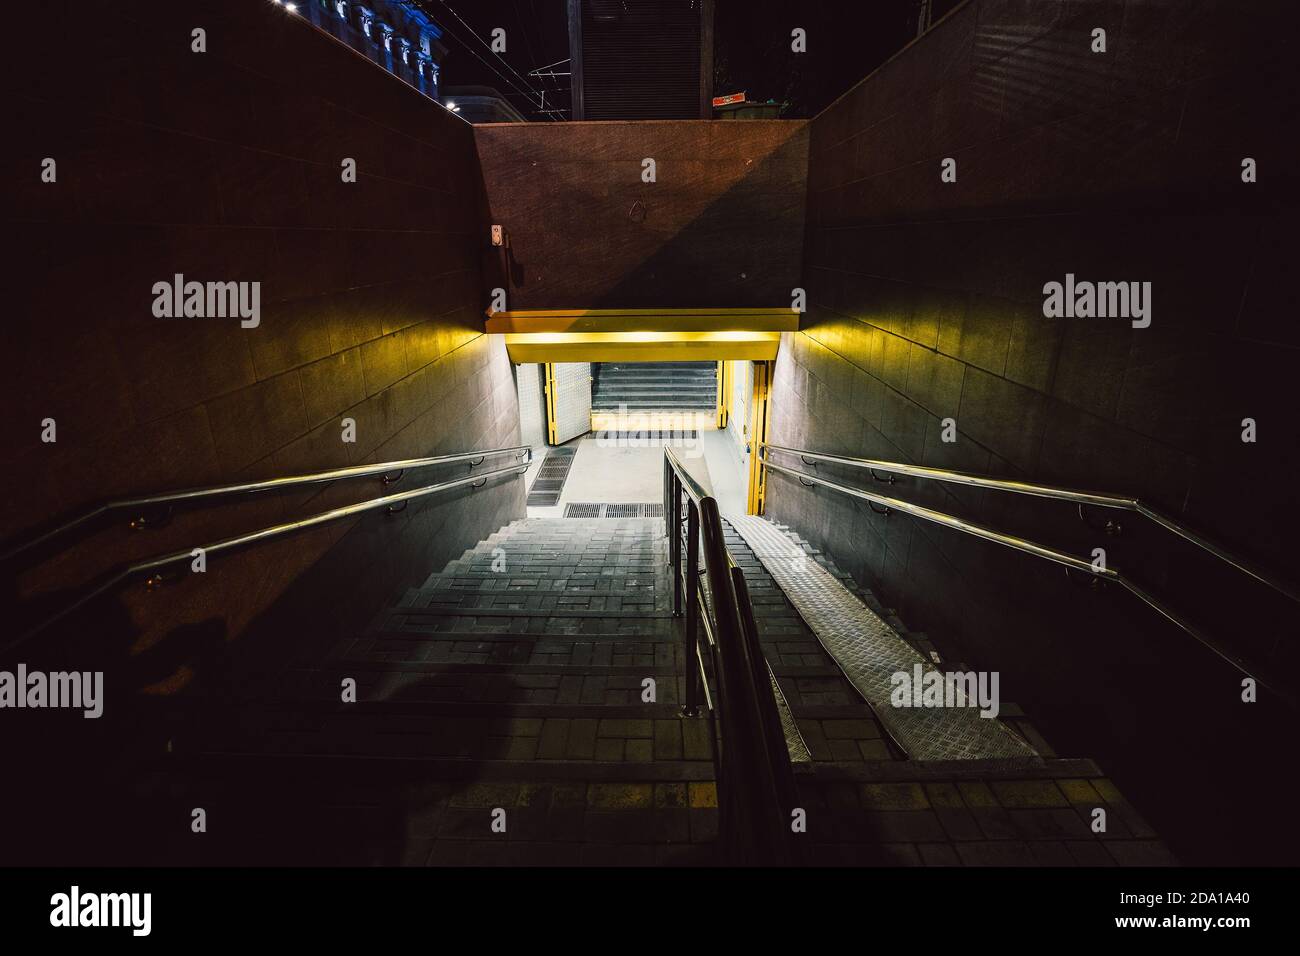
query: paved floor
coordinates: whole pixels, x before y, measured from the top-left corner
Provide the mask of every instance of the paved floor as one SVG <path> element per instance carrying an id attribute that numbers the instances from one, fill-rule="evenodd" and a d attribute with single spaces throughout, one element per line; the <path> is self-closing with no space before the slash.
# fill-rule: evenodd
<path id="1" fill-rule="evenodd" d="M 582 439 L 573 467 L 561 498 L 561 505 L 574 501 L 597 502 L 656 502 L 662 500 L 663 449 L 660 445 L 624 440 L 589 438 Z"/>
<path id="2" fill-rule="evenodd" d="M 559 502 L 555 507 L 529 507 L 529 517 L 562 517 L 565 505 L 571 502 L 657 502 L 662 500 L 663 444 L 642 438 L 612 439 L 588 435 L 576 441 L 578 450 Z M 674 441 L 672 447 L 698 480 L 715 495 L 723 513 L 744 513 L 746 502 L 746 479 L 730 432 L 702 429 L 695 438 Z M 530 486 L 546 453 L 545 447 L 534 450 L 534 461 L 526 477 Z"/>

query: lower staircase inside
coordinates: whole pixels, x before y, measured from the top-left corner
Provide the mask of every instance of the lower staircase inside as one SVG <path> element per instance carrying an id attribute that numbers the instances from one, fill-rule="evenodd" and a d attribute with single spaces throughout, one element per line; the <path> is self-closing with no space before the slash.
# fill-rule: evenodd
<path id="1" fill-rule="evenodd" d="M 176 714 L 168 751 L 132 779 L 131 799 L 151 837 L 140 844 L 151 862 L 330 865 L 708 865 L 721 860 L 714 755 L 730 731 L 703 716 L 685 716 L 681 618 L 675 618 L 664 521 L 658 518 L 530 518 L 513 521 L 401 596 L 366 629 L 328 648 L 299 637 L 280 665 L 252 657 L 223 688 L 197 691 Z M 829 865 L 1017 864 L 1104 865 L 1172 862 L 1166 849 L 1092 761 L 1056 757 L 1014 704 L 1004 704 L 997 723 L 1033 757 L 1027 760 L 917 760 L 911 755 L 802 616 L 735 525 L 726 525 L 726 543 L 748 584 L 762 648 L 779 689 L 807 831 L 800 837 L 804 861 Z M 924 634 L 909 633 L 890 610 L 790 530 L 767 525 L 899 635 L 918 656 L 938 660 Z M 207 814 L 208 836 L 197 850 L 193 834 L 174 824 L 198 807 Z M 1088 826 L 1098 806 L 1111 811 L 1109 830 L 1099 835 Z"/>

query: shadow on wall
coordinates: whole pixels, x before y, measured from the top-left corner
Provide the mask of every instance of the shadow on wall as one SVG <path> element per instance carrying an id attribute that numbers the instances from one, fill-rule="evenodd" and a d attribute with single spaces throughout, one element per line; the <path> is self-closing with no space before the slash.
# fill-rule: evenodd
<path id="1" fill-rule="evenodd" d="M 509 308 L 653 308 L 774 306 L 788 303 L 798 281 L 804 219 L 808 135 L 805 121 L 665 121 L 661 122 L 478 126 L 475 132 L 493 222 L 505 225 L 509 245 L 489 275 L 489 284 L 506 284 Z M 644 182 L 649 160 L 653 162 L 654 182 Z"/>
<path id="2" fill-rule="evenodd" d="M 78 712 L 16 711 L 15 755 L 27 770 L 24 784 L 5 793 L 7 818 L 25 821 L 10 843 L 10 860 L 29 865 L 361 864 L 423 862 L 404 858 L 408 814 L 419 815 L 425 790 L 447 796 L 447 786 L 407 791 L 393 768 L 355 780 L 328 763 L 332 748 L 360 745 L 350 752 L 362 758 L 388 756 L 372 718 L 341 703 L 340 673 L 353 676 L 370 692 L 364 666 L 330 665 L 327 658 L 358 639 L 376 611 L 460 552 L 457 543 L 467 528 L 504 525 L 521 510 L 522 481 L 510 480 L 504 485 L 411 504 L 405 513 L 366 515 L 288 588 L 285 594 L 233 641 L 228 611 L 157 634 L 154 619 L 142 628 L 133 598 L 120 591 L 96 600 L 32 639 L 19 656 L 29 672 L 102 672 L 102 716 L 88 721 Z M 181 603 L 193 614 L 197 592 L 228 576 L 237 555 L 213 562 L 204 581 L 182 580 L 147 596 L 153 602 Z M 384 706 L 428 699 L 438 675 L 415 669 L 403 674 L 401 687 L 358 698 Z M 25 609 L 33 620 L 59 610 L 76 595 L 62 591 L 46 594 Z M 206 837 L 191 831 L 193 809 L 202 808 L 210 826 Z M 468 787 L 475 777 L 472 759 L 459 767 Z M 464 755 L 489 760 L 494 754 L 477 751 Z M 355 734 L 341 728 L 355 720 Z"/>

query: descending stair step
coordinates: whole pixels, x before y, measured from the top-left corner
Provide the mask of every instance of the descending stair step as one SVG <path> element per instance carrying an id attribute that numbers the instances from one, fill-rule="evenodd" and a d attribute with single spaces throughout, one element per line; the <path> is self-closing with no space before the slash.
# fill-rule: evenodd
<path id="1" fill-rule="evenodd" d="M 550 760 L 621 761 L 646 764 L 659 760 L 712 762 L 708 720 L 679 718 L 676 707 L 661 704 L 638 706 L 491 704 L 468 702 L 454 705 L 441 702 L 334 706 L 306 700 L 291 708 L 244 704 L 238 724 L 209 721 L 176 738 L 173 752 L 255 752 L 544 761 Z"/>
<path id="2" fill-rule="evenodd" d="M 296 667 L 296 671 L 321 673 L 327 675 L 347 676 L 364 671 L 389 672 L 393 674 L 553 674 L 587 676 L 631 676 L 667 679 L 676 676 L 676 658 L 681 648 L 670 644 L 656 645 L 656 662 L 652 665 L 617 663 L 601 663 L 588 660 L 534 662 L 407 659 L 334 658 L 322 664 L 316 662 Z M 780 664 L 770 664 L 771 671 L 777 678 L 804 679 L 835 677 L 840 673 L 835 667 Z M 267 678 L 282 681 L 284 672 L 277 672 Z"/>
<path id="3" fill-rule="evenodd" d="M 516 619 L 524 625 L 536 620 L 532 630 L 504 630 L 501 615 L 484 617 L 482 624 L 475 624 L 480 619 L 472 616 L 444 617 L 430 621 L 425 628 L 376 628 L 353 640 L 363 642 L 386 640 L 408 642 L 504 642 L 515 643 L 549 641 L 557 646 L 584 643 L 599 645 L 615 643 L 681 644 L 681 636 L 672 625 L 672 618 L 636 618 L 618 619 L 628 622 L 637 621 L 641 626 L 633 630 L 615 631 L 583 627 L 592 620 L 586 618 L 524 617 Z M 660 625 L 656 629 L 646 625 Z"/>
<path id="4" fill-rule="evenodd" d="M 630 403 L 643 400 L 674 399 L 681 401 L 693 400 L 705 404 L 716 402 L 716 388 L 698 388 L 678 385 L 661 388 L 625 388 L 603 391 L 593 395 L 593 402 L 614 403 L 625 402 Z"/>
<path id="5" fill-rule="evenodd" d="M 591 840 L 627 853 L 661 851 L 667 843 L 714 839 L 717 819 L 711 720 L 680 716 L 685 686 L 681 619 L 671 616 L 671 582 L 662 520 L 650 518 L 614 519 L 521 519 L 504 526 L 408 590 L 361 632 L 299 653 L 304 659 L 216 684 L 197 684 L 186 697 L 157 703 L 174 732 L 166 771 L 213 784 L 240 774 L 264 792 L 268 776 L 286 794 L 304 778 L 353 778 L 368 788 L 359 800 L 383 802 L 374 787 L 414 780 L 473 789 L 491 780 L 520 787 L 564 786 L 589 795 L 585 819 L 577 829 L 528 828 L 525 810 L 493 792 L 493 806 L 514 806 L 509 839 L 569 840 L 585 855 Z M 802 682 L 833 679 L 818 662 L 795 660 L 773 662 L 777 677 L 797 692 Z M 465 843 L 454 795 L 447 813 L 456 820 L 431 845 Z M 269 833 L 231 857 L 237 863 L 275 840 Z M 356 681 L 357 703 L 340 700 L 344 679 Z M 645 810 L 618 810 L 606 800 L 636 800 Z M 646 679 L 654 681 L 654 703 L 643 701 Z M 476 804 L 471 817 L 480 830 L 484 815 Z M 315 788 L 307 786 L 301 798 L 310 806 Z M 712 391 L 699 400 L 711 409 Z M 567 806 L 552 814 L 566 820 Z M 349 841 L 347 853 L 363 852 Z"/>
<path id="6" fill-rule="evenodd" d="M 537 606 L 525 608 L 511 607 L 476 608 L 408 606 L 388 609 L 387 616 L 407 619 L 436 618 L 440 616 L 457 617 L 513 617 L 542 618 L 550 616 L 573 618 L 605 618 L 610 619 L 631 618 L 640 620 L 671 619 L 671 613 L 664 608 L 648 608 L 607 610 L 568 604 L 559 609 L 553 598 L 548 604 L 541 601 L 544 595 L 538 595 Z"/>
<path id="7" fill-rule="evenodd" d="M 219 777 L 229 768 L 241 763 L 256 766 L 259 776 L 297 780 L 305 773 L 317 772 L 333 774 L 339 765 L 354 764 L 366 767 L 366 773 L 387 773 L 404 779 L 465 780 L 529 782 L 577 781 L 582 782 L 623 781 L 671 782 L 713 781 L 712 764 L 696 760 L 656 760 L 648 762 L 619 762 L 560 759 L 552 760 L 531 760 L 413 757 L 313 754 L 292 754 L 209 750 L 205 751 L 177 751 L 159 764 L 161 769 L 172 770 L 186 766 L 209 765 Z M 711 806 L 699 808 L 717 810 L 711 804 L 713 796 L 711 791 L 707 797 Z"/>
<path id="8" fill-rule="evenodd" d="M 670 615 L 585 615 L 567 614 L 562 616 L 524 612 L 438 611 L 406 608 L 384 610 L 366 634 L 411 635 L 443 640 L 481 634 L 508 634 L 518 636 L 595 639 L 605 634 L 628 640 L 661 640 L 679 636 L 678 626 Z"/>
<path id="9" fill-rule="evenodd" d="M 412 589 L 404 595 L 403 607 L 458 610 L 479 609 L 520 609 L 541 606 L 552 607 L 570 605 L 581 607 L 588 599 L 597 596 L 624 604 L 653 607 L 655 602 L 655 589 L 653 583 L 635 584 L 611 577 L 559 579 L 542 582 L 534 589 L 498 587 L 472 589 L 467 587 L 454 589 Z"/>
<path id="10" fill-rule="evenodd" d="M 650 667 L 628 674 L 606 674 L 562 673 L 553 668 L 548 672 L 463 673 L 395 671 L 379 672 L 344 667 L 336 674 L 297 672 L 283 672 L 274 693 L 246 689 L 237 699 L 248 705 L 260 700 L 286 702 L 333 711 L 345 717 L 377 711 L 422 712 L 424 707 L 451 704 L 623 707 L 675 706 L 680 700 L 679 678 L 670 670 Z M 356 680 L 356 704 L 344 703 L 340 700 L 343 677 Z M 655 679 L 655 706 L 644 702 L 646 678 Z"/>
<path id="11" fill-rule="evenodd" d="M 704 412 L 713 412 L 716 408 L 716 395 L 710 394 L 681 393 L 678 389 L 656 394 L 622 395 L 593 395 L 592 406 L 593 410 L 616 412 L 624 409 L 631 411 L 660 409 L 695 413 Z M 691 423 L 676 422 L 679 428 L 685 428 Z"/>
<path id="12" fill-rule="evenodd" d="M 716 794 L 707 765 L 690 761 L 618 764 L 582 761 L 527 761 L 347 756 L 209 753 L 174 756 L 151 769 L 133 799 L 136 831 L 173 852 L 167 861 L 185 865 L 338 866 L 502 865 L 511 866 L 711 865 L 720 862 L 714 843 L 719 832 Z M 186 841 L 172 834 L 177 804 L 219 806 L 223 829 L 219 841 Z M 508 812 L 508 832 L 494 832 L 490 826 L 498 808 Z M 233 781 L 256 778 L 259 787 L 248 791 Z"/>
<path id="13" fill-rule="evenodd" d="M 709 412 L 714 409 L 717 393 L 717 372 L 715 363 L 616 364 L 600 363 L 593 367 L 592 406 L 594 410 L 612 411 L 624 408 L 649 411 L 658 410 L 675 410 Z"/>
<path id="14" fill-rule="evenodd" d="M 724 525 L 724 536 L 729 551 L 744 574 L 753 607 L 760 644 L 817 767 L 829 762 L 902 759 L 903 753 L 889 739 L 872 710 L 818 640 L 744 540 L 729 524 Z M 825 720 L 853 722 L 847 726 L 824 731 L 816 722 Z M 785 666 L 817 668 L 814 674 L 782 673 Z M 858 736 L 848 736 L 850 729 Z"/>
<path id="15" fill-rule="evenodd" d="M 651 677 L 664 680 L 676 677 L 674 658 L 678 650 L 674 645 L 659 645 L 657 649 L 662 652 L 664 660 L 651 665 L 594 663 L 590 661 L 533 663 L 523 662 L 434 661 L 422 659 L 405 660 L 339 659 L 297 668 L 300 672 L 317 672 L 329 679 L 331 675 L 344 676 L 370 671 L 388 673 L 394 676 L 402 674 L 436 674 L 446 676 L 480 674 L 559 674 L 563 676 L 617 676 Z M 797 676 L 819 676 L 802 672 L 815 669 L 802 668 Z"/>

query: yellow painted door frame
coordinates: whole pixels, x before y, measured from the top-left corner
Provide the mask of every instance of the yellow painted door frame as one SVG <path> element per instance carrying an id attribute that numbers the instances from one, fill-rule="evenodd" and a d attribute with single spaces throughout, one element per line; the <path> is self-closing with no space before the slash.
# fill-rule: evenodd
<path id="1" fill-rule="evenodd" d="M 717 383 L 717 428 L 721 430 L 727 428 L 729 409 L 729 389 L 730 385 L 728 371 L 731 362 L 720 359 L 717 363 L 716 379 Z"/>
<path id="2" fill-rule="evenodd" d="M 762 445 L 766 442 L 770 420 L 770 406 L 771 382 L 775 363 L 771 361 L 755 361 L 753 365 L 753 380 L 747 434 L 750 449 L 747 504 L 747 515 L 763 515 L 765 501 L 765 470 L 759 466 Z"/>
<path id="3" fill-rule="evenodd" d="M 554 363 L 543 363 L 544 377 L 544 388 L 546 404 L 547 432 L 547 445 L 556 445 L 557 431 L 556 410 L 555 406 L 556 398 Z"/>

